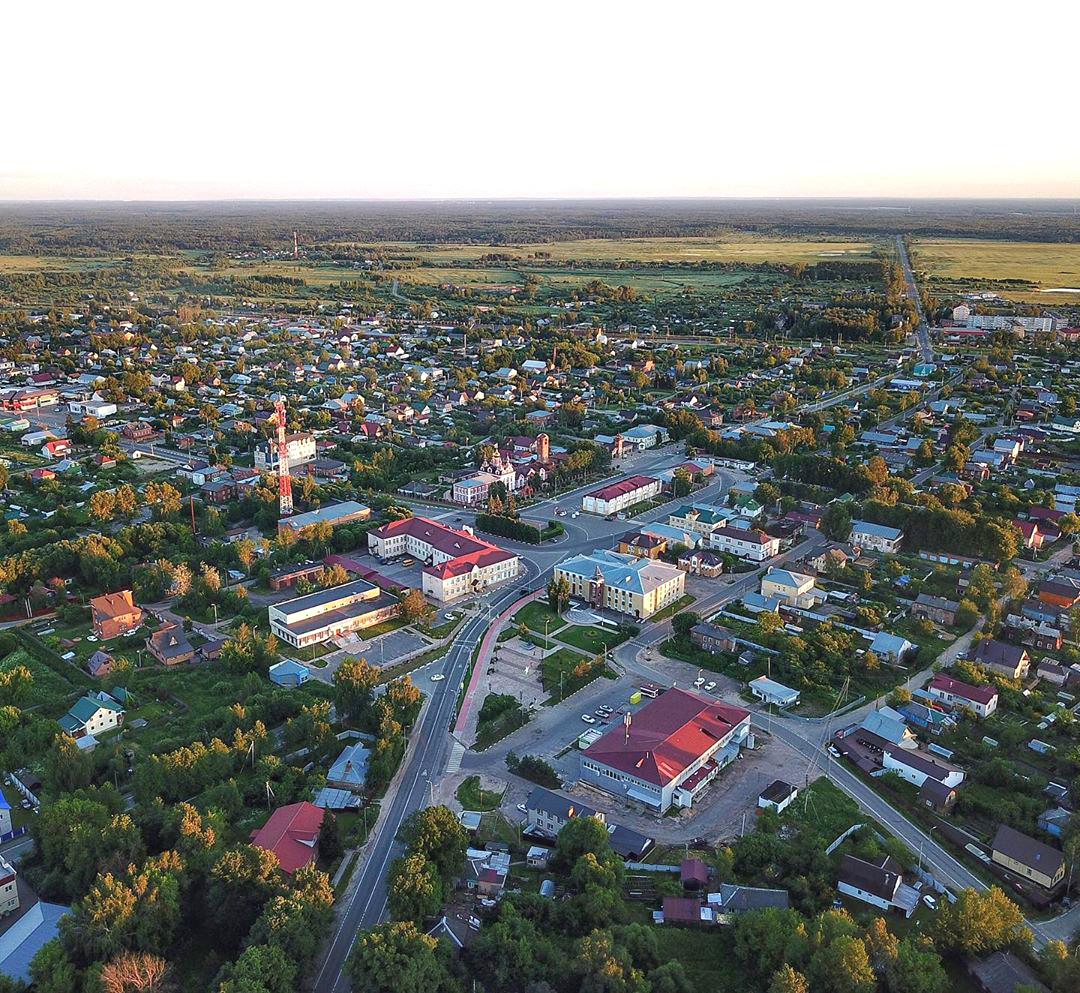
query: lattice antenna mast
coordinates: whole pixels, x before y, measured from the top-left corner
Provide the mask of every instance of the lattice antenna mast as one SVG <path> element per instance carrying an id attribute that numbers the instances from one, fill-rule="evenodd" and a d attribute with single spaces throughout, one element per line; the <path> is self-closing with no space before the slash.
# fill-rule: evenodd
<path id="1" fill-rule="evenodd" d="M 276 404 L 278 472 L 279 484 L 279 512 L 281 517 L 290 516 L 293 512 L 293 503 L 288 452 L 288 444 L 286 438 L 286 416 L 283 402 L 279 400 Z"/>

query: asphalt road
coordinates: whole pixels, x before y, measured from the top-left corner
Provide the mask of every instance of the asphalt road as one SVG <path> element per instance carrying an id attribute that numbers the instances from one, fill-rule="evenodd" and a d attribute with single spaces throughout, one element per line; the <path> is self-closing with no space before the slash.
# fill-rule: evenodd
<path id="1" fill-rule="evenodd" d="M 349 888 L 344 911 L 337 921 L 326 956 L 316 977 L 313 988 L 318 993 L 344 993 L 352 987 L 344 970 L 357 930 L 372 928 L 385 918 L 387 905 L 386 875 L 391 861 L 403 851 L 396 838 L 400 826 L 409 815 L 427 804 L 431 781 L 440 775 L 446 764 L 451 746 L 448 730 L 454 716 L 459 689 L 466 675 L 472 650 L 488 625 L 490 616 L 516 599 L 521 583 L 536 584 L 535 567 L 529 567 L 529 574 L 519 577 L 512 587 L 493 594 L 485 601 L 491 608 L 476 613 L 460 630 L 445 658 L 430 670 L 445 673 L 445 679 L 425 686 L 428 695 L 417 724 L 410 736 L 410 748 L 403 767 L 390 791 L 389 808 L 383 815 L 366 852 L 358 877 Z"/>
<path id="2" fill-rule="evenodd" d="M 896 239 L 898 257 L 903 271 L 908 296 L 916 306 L 919 317 L 919 323 L 917 334 L 921 358 L 925 362 L 931 362 L 934 358 L 934 351 L 929 328 L 926 321 L 918 288 L 912 272 L 907 250 L 902 236 L 898 235 Z"/>

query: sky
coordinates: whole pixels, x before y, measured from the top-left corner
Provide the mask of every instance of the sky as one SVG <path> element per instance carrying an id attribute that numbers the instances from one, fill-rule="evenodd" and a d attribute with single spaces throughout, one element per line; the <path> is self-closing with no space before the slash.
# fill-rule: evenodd
<path id="1" fill-rule="evenodd" d="M 1080 3 L 1031 0 L 1021 6 L 962 0 L 904 2 L 650 2 L 593 0 L 526 2 L 369 2 L 194 0 L 180 4 L 43 0 L 7 4 L 3 115 L 0 142 L 0 199 L 194 199 L 849 196 L 1080 197 L 1080 149 L 1075 52 Z"/>

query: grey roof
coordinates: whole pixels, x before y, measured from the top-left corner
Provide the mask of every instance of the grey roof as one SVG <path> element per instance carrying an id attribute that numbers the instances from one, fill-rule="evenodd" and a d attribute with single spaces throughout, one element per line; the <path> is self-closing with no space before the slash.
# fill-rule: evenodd
<path id="1" fill-rule="evenodd" d="M 591 816 L 596 816 L 598 811 L 581 803 L 541 787 L 536 787 L 531 792 L 526 802 L 527 809 L 543 811 L 561 820 L 568 820 L 572 817 Z"/>
<path id="2" fill-rule="evenodd" d="M 343 584 L 316 591 L 306 595 L 276 604 L 275 608 L 287 616 L 335 602 L 348 597 L 365 593 L 375 588 L 371 583 L 359 579 Z"/>
<path id="3" fill-rule="evenodd" d="M 1027 965 L 1010 952 L 998 951 L 984 958 L 969 961 L 968 968 L 969 972 L 976 976 L 983 989 L 989 993 L 1013 993 L 1018 986 L 1029 988 L 1040 993 L 1048 993 L 1047 988 Z"/>
<path id="4" fill-rule="evenodd" d="M 838 877 L 840 881 L 886 900 L 892 900 L 901 881 L 902 868 L 890 857 L 886 856 L 879 865 L 844 853 L 840 859 Z"/>
<path id="5" fill-rule="evenodd" d="M 1056 849 L 1016 830 L 1005 824 L 1000 824 L 997 830 L 992 846 L 992 850 L 1020 863 L 1053 879 L 1064 863 L 1064 855 Z"/>
<path id="6" fill-rule="evenodd" d="M 710 893 L 708 899 L 709 904 L 718 903 L 722 912 L 735 913 L 770 908 L 787 909 L 790 905 L 788 892 L 780 889 L 769 889 L 722 883 L 716 893 Z"/>
<path id="7" fill-rule="evenodd" d="M 293 530 L 299 530 L 323 522 L 333 523 L 341 518 L 353 516 L 358 517 L 370 512 L 370 508 L 355 501 L 345 501 L 340 503 L 333 504 L 309 512 L 284 519 L 281 523 Z"/>

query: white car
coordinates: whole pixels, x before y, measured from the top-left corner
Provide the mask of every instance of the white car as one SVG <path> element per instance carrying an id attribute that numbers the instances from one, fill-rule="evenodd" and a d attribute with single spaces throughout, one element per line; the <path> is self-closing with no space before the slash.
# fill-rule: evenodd
<path id="1" fill-rule="evenodd" d="M 700 688 L 704 685 L 705 681 L 704 677 L 698 677 L 693 684 L 695 688 Z"/>
<path id="2" fill-rule="evenodd" d="M 580 515 L 580 511 L 574 511 L 571 515 L 573 519 L 575 519 Z"/>
<path id="3" fill-rule="evenodd" d="M 705 690 L 708 692 L 712 692 L 716 689 L 717 685 L 715 681 L 709 681 L 705 686 Z"/>
<path id="4" fill-rule="evenodd" d="M 431 676 L 432 681 L 440 681 L 445 679 L 445 673 L 436 673 Z"/>
<path id="5" fill-rule="evenodd" d="M 583 714 L 581 718 L 583 722 L 591 725 L 596 723 L 596 719 L 592 715 L 588 714 Z"/>
<path id="6" fill-rule="evenodd" d="M 86 640 L 89 642 L 96 642 L 99 640 L 97 636 L 90 634 L 92 635 L 87 635 Z"/>
<path id="7" fill-rule="evenodd" d="M 527 811 L 526 805 L 524 803 L 520 803 L 517 805 L 517 809 L 519 812 L 526 813 Z"/>
<path id="8" fill-rule="evenodd" d="M 924 894 L 922 898 L 924 903 L 930 910 L 937 910 L 937 902 L 935 898 L 929 894 Z"/>

